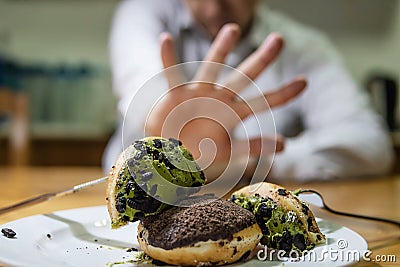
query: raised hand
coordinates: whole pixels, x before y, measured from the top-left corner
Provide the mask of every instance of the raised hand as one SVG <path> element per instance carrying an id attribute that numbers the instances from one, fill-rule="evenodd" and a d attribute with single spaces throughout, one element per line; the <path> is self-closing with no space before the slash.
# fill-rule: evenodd
<path id="1" fill-rule="evenodd" d="M 146 130 L 149 134 L 162 136 L 179 138 L 193 154 L 203 167 L 215 163 L 228 161 L 232 157 L 245 153 L 256 156 L 263 152 L 272 153 L 283 149 L 283 139 L 279 137 L 274 139 L 267 137 L 261 137 L 249 140 L 234 140 L 231 135 L 234 128 L 244 119 L 257 113 L 283 104 L 295 97 L 306 87 L 306 80 L 301 77 L 294 78 L 292 81 L 272 92 L 244 101 L 238 95 L 241 91 L 276 59 L 284 44 L 282 36 L 276 33 L 271 33 L 259 48 L 243 61 L 227 78 L 223 84 L 215 84 L 227 56 L 234 47 L 240 36 L 240 28 L 235 24 L 226 24 L 221 30 L 215 39 L 204 60 L 200 65 L 192 81 L 188 82 L 183 82 L 182 74 L 176 66 L 176 59 L 172 37 L 167 33 L 161 34 L 161 57 L 169 87 L 166 93 L 154 107 L 150 114 L 146 123 Z"/>

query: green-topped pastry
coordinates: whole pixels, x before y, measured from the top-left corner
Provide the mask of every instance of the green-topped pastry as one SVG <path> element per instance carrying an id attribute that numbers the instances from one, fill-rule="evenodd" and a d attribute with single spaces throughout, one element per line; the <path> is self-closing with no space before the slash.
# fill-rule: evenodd
<path id="1" fill-rule="evenodd" d="M 302 201 L 291 192 L 280 186 L 273 184 L 264 182 L 245 187 L 234 193 L 231 198 L 234 203 L 253 212 L 262 231 L 263 236 L 260 242 L 270 248 L 282 250 L 289 252 L 293 250 L 302 251 L 311 249 L 316 245 L 325 242 L 325 237 L 321 232 L 310 209 L 307 204 Z"/>
<path id="2" fill-rule="evenodd" d="M 203 173 L 193 159 L 189 151 L 184 147 L 180 141 L 172 138 L 168 139 L 157 137 L 148 137 L 143 139 L 136 141 L 122 152 L 110 172 L 108 181 L 107 194 L 107 201 L 108 209 L 112 222 L 112 227 L 116 228 L 144 217 L 158 214 L 165 209 L 170 206 L 169 204 L 177 202 L 198 191 L 199 187 L 205 183 L 205 178 Z"/>

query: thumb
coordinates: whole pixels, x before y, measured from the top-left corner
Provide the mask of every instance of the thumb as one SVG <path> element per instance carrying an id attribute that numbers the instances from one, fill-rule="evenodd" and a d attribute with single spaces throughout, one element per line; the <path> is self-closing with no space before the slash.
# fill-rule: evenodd
<path id="1" fill-rule="evenodd" d="M 234 140 L 232 143 L 232 157 L 238 156 L 242 156 L 246 155 L 253 156 L 267 156 L 276 152 L 281 152 L 284 148 L 284 138 L 279 135 L 275 137 L 259 137 L 246 140 Z"/>

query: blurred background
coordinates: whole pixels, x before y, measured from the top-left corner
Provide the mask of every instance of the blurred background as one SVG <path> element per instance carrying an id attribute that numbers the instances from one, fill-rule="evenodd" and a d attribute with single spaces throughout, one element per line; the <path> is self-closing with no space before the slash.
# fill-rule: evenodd
<path id="1" fill-rule="evenodd" d="M 17 164 L 25 164 L 38 166 L 71 165 L 100 166 L 103 150 L 116 125 L 117 116 L 115 99 L 112 94 L 110 72 L 108 58 L 108 36 L 113 13 L 119 1 L 113 0 L 0 0 L 0 104 L 6 108 L 0 114 L 0 165 Z M 388 124 L 393 136 L 395 149 L 400 142 L 400 134 L 397 133 L 400 125 L 400 111 L 397 90 L 400 71 L 400 0 L 338 0 L 334 1 L 308 0 L 266 0 L 273 9 L 279 10 L 308 25 L 312 26 L 325 32 L 344 56 L 347 65 L 354 77 L 370 92 L 375 106 Z M 7 89 L 11 90 L 12 94 L 6 93 Z"/>

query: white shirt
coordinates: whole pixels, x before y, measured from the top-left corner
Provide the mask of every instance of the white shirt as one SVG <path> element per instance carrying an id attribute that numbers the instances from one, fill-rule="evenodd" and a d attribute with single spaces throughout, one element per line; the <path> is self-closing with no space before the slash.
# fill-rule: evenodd
<path id="1" fill-rule="evenodd" d="M 272 30 L 281 33 L 285 40 L 285 47 L 277 61 L 261 74 L 255 81 L 262 91 L 274 90 L 297 75 L 304 75 L 308 80 L 308 87 L 300 96 L 286 105 L 273 109 L 273 115 L 277 132 L 285 137 L 285 150 L 274 157 L 271 176 L 276 180 L 289 179 L 305 180 L 380 174 L 389 170 L 393 159 L 391 142 L 381 118 L 372 111 L 366 92 L 355 83 L 349 75 L 337 52 L 322 34 L 269 9 L 261 1 L 251 32 L 238 45 L 227 59 L 226 64 L 235 67 L 258 46 Z M 189 13 L 178 0 L 161 1 L 155 0 L 133 0 L 121 2 L 116 11 L 110 34 L 110 52 L 114 91 L 119 101 L 117 106 L 123 118 L 132 99 L 145 82 L 162 69 L 159 48 L 159 34 L 165 31 L 170 32 L 175 40 L 177 53 L 181 62 L 202 60 L 210 47 L 211 41 L 193 21 Z M 142 130 L 147 110 L 153 103 L 146 103 L 146 94 L 141 94 L 141 102 L 145 107 L 139 107 L 133 112 L 127 112 L 125 120 L 131 122 L 129 129 L 124 129 L 124 144 L 144 136 Z M 110 141 L 104 156 L 104 168 L 109 169 L 123 148 L 121 126 Z M 246 130 L 255 135 L 259 134 L 254 127 L 254 117 L 245 120 Z M 160 86 L 147 94 L 161 95 L 165 89 Z M 239 129 L 235 134 L 237 138 L 243 137 Z M 274 123 L 265 121 L 267 129 Z"/>

